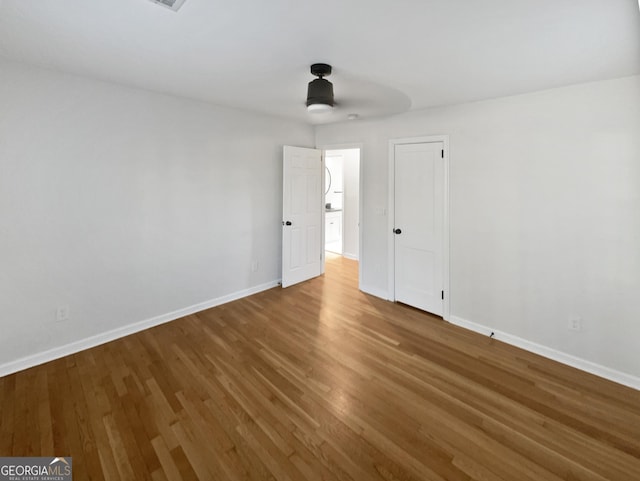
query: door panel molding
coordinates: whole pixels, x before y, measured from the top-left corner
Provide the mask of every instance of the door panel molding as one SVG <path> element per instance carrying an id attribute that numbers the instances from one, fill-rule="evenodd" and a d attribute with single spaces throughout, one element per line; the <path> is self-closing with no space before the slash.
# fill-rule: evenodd
<path id="1" fill-rule="evenodd" d="M 443 304 L 443 319 L 448 321 L 450 317 L 450 261 L 449 257 L 450 249 L 449 190 L 449 135 L 439 135 L 435 136 L 429 136 L 389 139 L 388 183 L 388 296 L 388 300 L 395 302 L 396 298 L 395 291 L 395 242 L 393 230 L 395 226 L 395 154 L 396 146 L 410 144 L 442 142 L 444 148 L 443 161 L 444 174 L 443 179 L 443 235 L 442 258 L 443 268 L 442 277 L 444 297 Z"/>

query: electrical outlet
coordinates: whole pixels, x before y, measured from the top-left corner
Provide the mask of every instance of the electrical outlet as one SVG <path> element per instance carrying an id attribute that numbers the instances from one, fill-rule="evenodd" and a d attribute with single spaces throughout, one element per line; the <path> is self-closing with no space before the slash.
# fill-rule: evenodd
<path id="1" fill-rule="evenodd" d="M 568 329 L 574 331 L 580 331 L 582 328 L 582 319 L 579 317 L 575 317 L 569 319 Z"/>
<path id="2" fill-rule="evenodd" d="M 68 305 L 62 305 L 57 307 L 56 312 L 56 321 L 59 322 L 69 320 L 70 314 L 70 309 Z"/>
<path id="3" fill-rule="evenodd" d="M 257 272 L 259 268 L 259 262 L 257 261 L 252 261 L 251 264 L 251 272 Z"/>

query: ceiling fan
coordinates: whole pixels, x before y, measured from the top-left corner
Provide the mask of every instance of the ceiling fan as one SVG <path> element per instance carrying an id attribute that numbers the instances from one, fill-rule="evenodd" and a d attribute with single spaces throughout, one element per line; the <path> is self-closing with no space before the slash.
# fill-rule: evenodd
<path id="1" fill-rule="evenodd" d="M 333 84 L 323 77 L 331 75 L 332 69 L 330 65 L 322 63 L 311 64 L 310 70 L 312 75 L 319 77 L 308 83 L 307 101 L 306 102 L 308 112 L 315 113 L 327 112 L 332 110 L 335 104 L 333 89 Z"/>
<path id="2" fill-rule="evenodd" d="M 306 103 L 309 121 L 314 124 L 345 120 L 352 121 L 365 118 L 404 111 L 409 109 L 411 103 L 408 97 L 400 91 L 376 83 L 367 78 L 356 75 L 351 75 L 346 71 L 342 69 L 338 72 L 340 84 L 340 95 L 337 102 L 334 97 L 333 84 L 325 78 L 332 74 L 332 66 L 325 63 L 315 63 L 310 66 L 310 73 L 317 78 L 308 83 Z"/>

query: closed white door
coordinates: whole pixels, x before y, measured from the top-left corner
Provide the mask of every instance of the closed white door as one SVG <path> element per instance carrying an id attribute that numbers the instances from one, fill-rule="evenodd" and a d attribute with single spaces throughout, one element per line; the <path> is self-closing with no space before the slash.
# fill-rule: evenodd
<path id="1" fill-rule="evenodd" d="M 323 192 L 321 188 L 323 163 L 321 150 L 285 146 L 283 154 L 283 202 L 282 243 L 283 247 L 282 258 L 282 287 L 286 287 L 320 275 L 322 271 L 322 248 Z"/>
<path id="2" fill-rule="evenodd" d="M 444 146 L 442 142 L 395 144 L 394 157 L 394 274 L 395 300 L 438 315 L 443 315 L 443 241 L 444 219 Z"/>

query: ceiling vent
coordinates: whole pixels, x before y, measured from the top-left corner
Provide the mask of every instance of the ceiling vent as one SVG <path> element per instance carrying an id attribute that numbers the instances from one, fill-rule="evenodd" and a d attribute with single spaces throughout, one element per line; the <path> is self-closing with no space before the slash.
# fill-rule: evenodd
<path id="1" fill-rule="evenodd" d="M 178 11 L 178 9 L 182 6 L 185 1 L 186 0 L 149 0 L 156 4 L 163 6 L 170 9 L 174 11 Z"/>

